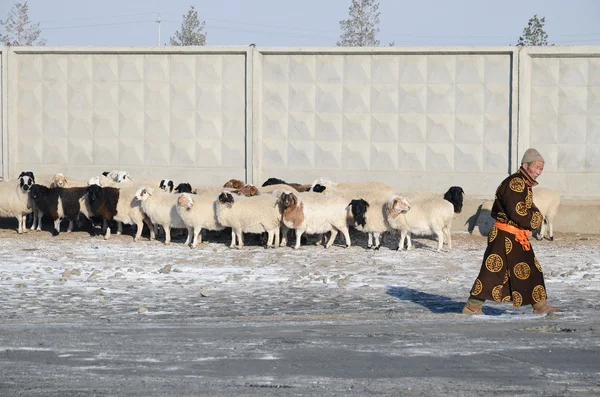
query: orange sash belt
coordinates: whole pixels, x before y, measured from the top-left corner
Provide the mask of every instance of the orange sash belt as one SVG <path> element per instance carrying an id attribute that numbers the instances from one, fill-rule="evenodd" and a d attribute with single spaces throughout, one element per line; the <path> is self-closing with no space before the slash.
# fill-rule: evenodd
<path id="1" fill-rule="evenodd" d="M 496 221 L 494 225 L 498 229 L 515 235 L 516 241 L 521 244 L 525 251 L 528 251 L 532 248 L 528 239 L 530 232 L 529 230 L 525 230 L 502 222 Z"/>

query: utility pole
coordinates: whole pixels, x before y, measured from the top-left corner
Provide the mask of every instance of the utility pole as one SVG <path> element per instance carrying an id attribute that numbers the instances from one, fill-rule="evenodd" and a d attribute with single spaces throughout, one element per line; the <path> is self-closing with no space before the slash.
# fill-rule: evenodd
<path id="1" fill-rule="evenodd" d="M 159 13 L 158 20 L 156 20 L 156 21 L 158 25 L 158 46 L 161 46 L 161 25 L 160 27 L 161 21 L 161 17 Z"/>

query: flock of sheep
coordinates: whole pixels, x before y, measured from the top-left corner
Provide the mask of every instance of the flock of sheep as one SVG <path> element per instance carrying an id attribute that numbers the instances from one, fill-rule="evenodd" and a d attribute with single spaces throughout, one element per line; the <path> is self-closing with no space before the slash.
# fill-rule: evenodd
<path id="1" fill-rule="evenodd" d="M 116 223 L 118 235 L 122 232 L 122 224 L 136 225 L 135 242 L 140 239 L 144 224 L 148 227 L 151 241 L 162 229 L 166 245 L 171 242 L 171 229 L 188 229 L 186 244 L 193 248 L 202 242 L 202 230 L 218 231 L 231 228 L 231 248 L 244 246 L 243 233 L 267 234 L 266 247 L 286 246 L 290 229 L 295 232 L 295 249 L 299 248 L 304 234 L 319 235 L 319 245 L 329 232 L 325 247 L 330 247 L 340 232 L 344 235 L 346 246 L 351 246 L 349 226 L 368 234 L 368 248 L 380 249 L 382 233 L 391 232 L 399 235 L 398 250 L 411 249 L 411 234 L 437 236 L 439 252 L 445 242 L 451 250 L 451 227 L 453 219 L 462 210 L 464 190 L 457 186 L 450 187 L 444 195 L 431 193 L 416 193 L 400 195 L 389 185 L 379 182 L 353 183 L 337 183 L 321 178 L 308 185 L 289 183 L 272 177 L 259 188 L 233 179 L 220 186 L 192 186 L 188 183 L 174 184 L 172 180 L 150 181 L 133 180 L 127 171 L 109 171 L 84 182 L 68 180 L 63 174 L 55 174 L 47 184 L 37 183 L 33 172 L 22 172 L 17 182 L 0 182 L 0 217 L 13 217 L 18 219 L 18 233 L 27 231 L 26 220 L 28 213 L 33 215 L 31 230 L 40 230 L 43 215 L 53 220 L 53 235 L 59 235 L 61 220 L 69 220 L 69 233 L 80 214 L 93 221 L 102 221 L 105 240 L 111 237 L 111 223 Z M 534 200 L 544 215 L 552 236 L 551 220 L 558 206 L 555 193 L 547 189 L 548 198 L 536 191 Z"/>

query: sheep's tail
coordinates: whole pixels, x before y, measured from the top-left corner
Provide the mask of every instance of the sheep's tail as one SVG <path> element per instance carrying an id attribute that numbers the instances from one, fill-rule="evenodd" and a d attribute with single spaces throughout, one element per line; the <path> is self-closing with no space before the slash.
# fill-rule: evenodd
<path id="1" fill-rule="evenodd" d="M 363 199 L 355 199 L 350 202 L 352 216 L 353 216 L 355 224 L 364 227 L 366 224 L 366 219 L 365 215 L 369 206 L 368 202 Z"/>
<path id="2" fill-rule="evenodd" d="M 464 190 L 458 186 L 452 186 L 444 195 L 444 199 L 448 201 L 453 204 L 454 208 L 454 214 L 458 214 L 462 211 Z"/>

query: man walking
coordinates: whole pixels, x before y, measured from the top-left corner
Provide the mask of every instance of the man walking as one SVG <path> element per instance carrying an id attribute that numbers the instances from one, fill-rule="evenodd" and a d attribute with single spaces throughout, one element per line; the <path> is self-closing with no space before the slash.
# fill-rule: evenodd
<path id="1" fill-rule="evenodd" d="M 545 161 L 537 150 L 530 148 L 524 153 L 519 170 L 505 179 L 497 189 L 491 215 L 497 220 L 488 235 L 488 242 L 480 272 L 471 290 L 470 296 L 462 312 L 466 314 L 483 314 L 482 305 L 486 299 L 492 299 L 497 302 L 512 302 L 515 307 L 528 304 L 532 304 L 534 315 L 559 311 L 548 305 L 542 268 L 536 257 L 528 239 L 531 231 L 538 229 L 543 221 L 543 216 L 533 202 L 532 187 L 537 184 L 536 179 L 542 174 Z"/>

